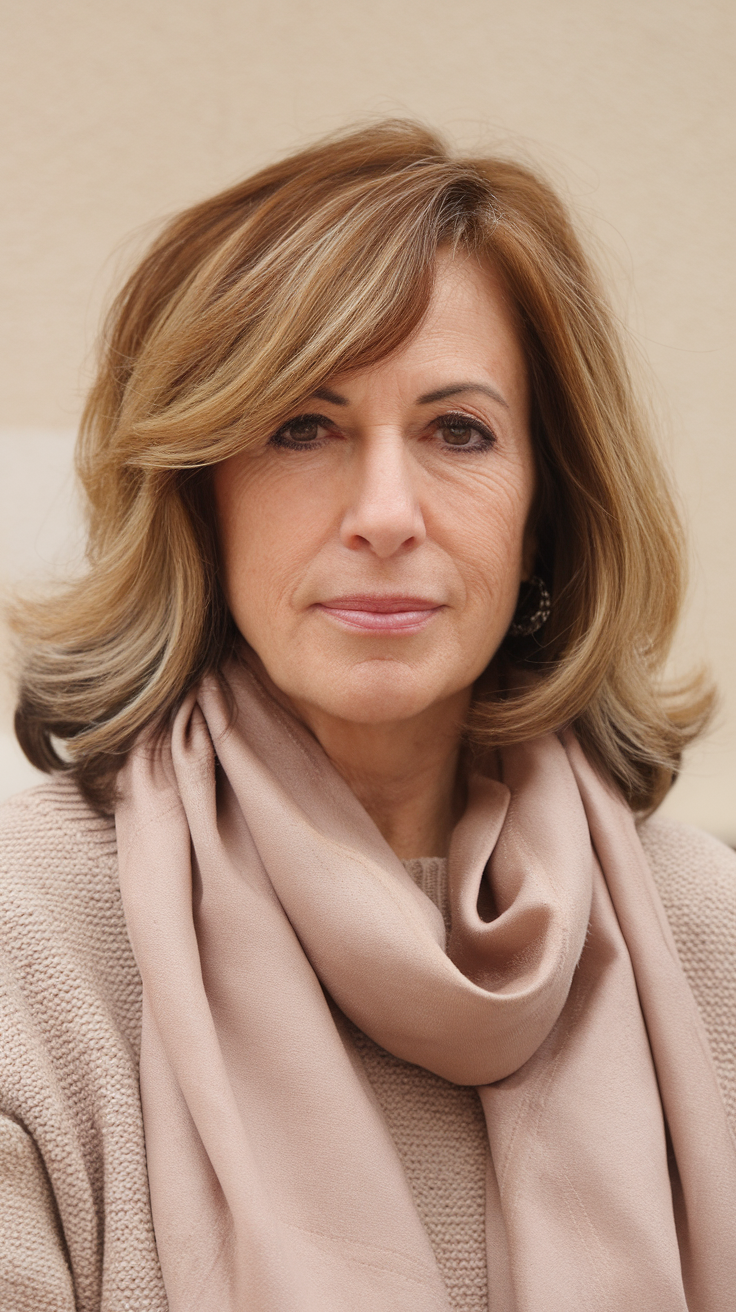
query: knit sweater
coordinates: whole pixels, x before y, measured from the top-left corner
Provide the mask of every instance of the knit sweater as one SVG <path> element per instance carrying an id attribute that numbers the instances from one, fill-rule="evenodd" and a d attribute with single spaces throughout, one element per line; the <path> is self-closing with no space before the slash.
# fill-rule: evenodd
<path id="1" fill-rule="evenodd" d="M 118 885 L 113 823 L 95 816 L 68 781 L 54 781 L 19 795 L 0 808 L 0 1308 L 13 1312 L 167 1312 L 150 1214 L 138 1080 L 142 987 L 126 932 Z M 486 1312 L 488 1305 L 484 1227 L 485 1130 L 477 1094 L 394 1057 L 350 1025 L 367 1077 L 387 1122 L 448 1289 L 451 1307 L 468 1312 Z M 736 855 L 709 836 L 689 827 L 652 819 L 639 829 L 693 992 L 702 1013 L 731 1123 L 736 1119 Z M 437 859 L 405 863 L 413 878 L 447 915 L 445 864 Z"/>

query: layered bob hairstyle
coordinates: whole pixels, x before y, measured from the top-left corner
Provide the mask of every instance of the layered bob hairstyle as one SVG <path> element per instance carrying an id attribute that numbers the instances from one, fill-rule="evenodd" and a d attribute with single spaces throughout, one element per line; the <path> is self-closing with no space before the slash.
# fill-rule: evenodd
<path id="1" fill-rule="evenodd" d="M 98 374 L 83 416 L 76 463 L 86 497 L 89 534 L 87 572 L 59 593 L 15 606 L 11 618 L 21 656 L 16 732 L 28 758 L 42 770 L 71 770 L 86 797 L 101 810 L 113 804 L 115 775 L 141 728 L 166 723 L 187 690 L 231 655 L 236 636 L 221 587 L 210 475 L 212 467 L 240 450 L 263 443 L 327 378 L 384 359 L 418 327 L 429 303 L 438 248 L 460 248 L 495 267 L 513 306 L 529 370 L 540 493 L 536 512 L 537 568 L 552 593 L 552 613 L 540 633 L 523 645 L 508 638 L 494 660 L 504 677 L 480 682 L 467 728 L 468 740 L 481 747 L 514 743 L 572 723 L 585 747 L 637 810 L 648 811 L 660 801 L 676 774 L 683 746 L 702 728 L 710 697 L 697 681 L 668 694 L 660 679 L 683 598 L 682 534 L 665 474 L 636 402 L 614 320 L 564 207 L 549 185 L 527 168 L 503 158 L 454 158 L 435 135 L 413 123 L 389 121 L 318 143 L 170 221 L 114 303 L 103 334 Z"/>

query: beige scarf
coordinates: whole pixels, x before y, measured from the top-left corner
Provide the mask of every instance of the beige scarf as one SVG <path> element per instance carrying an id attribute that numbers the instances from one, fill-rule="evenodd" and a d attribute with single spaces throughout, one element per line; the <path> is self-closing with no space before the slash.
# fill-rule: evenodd
<path id="1" fill-rule="evenodd" d="M 117 812 L 122 897 L 144 989 L 141 1089 L 155 1233 L 171 1312 L 449 1312 L 447 1294 L 388 1131 L 349 1039 L 343 1014 L 390 1052 L 454 1082 L 478 1086 L 488 1126 L 487 1235 L 490 1312 L 731 1312 L 736 1304 L 736 1157 L 703 1030 L 628 809 L 593 771 L 572 736 L 547 737 L 502 753 L 503 784 L 476 776 L 448 858 L 452 933 L 447 946 L 441 914 L 411 879 L 311 735 L 240 666 L 229 671 L 235 711 L 213 679 L 183 705 L 165 745 L 139 744 L 121 776 L 122 800 Z M 486 870 L 496 918 L 480 918 L 477 895 Z"/>

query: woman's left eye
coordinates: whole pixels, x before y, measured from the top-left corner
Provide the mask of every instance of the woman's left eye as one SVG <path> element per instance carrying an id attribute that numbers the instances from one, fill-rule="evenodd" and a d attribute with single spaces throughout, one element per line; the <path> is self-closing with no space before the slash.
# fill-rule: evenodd
<path id="1" fill-rule="evenodd" d="M 469 449 L 478 451 L 487 449 L 494 443 L 495 439 L 492 433 L 482 425 L 466 416 L 460 415 L 446 415 L 435 422 L 434 430 L 441 438 L 444 445 L 457 449 Z"/>

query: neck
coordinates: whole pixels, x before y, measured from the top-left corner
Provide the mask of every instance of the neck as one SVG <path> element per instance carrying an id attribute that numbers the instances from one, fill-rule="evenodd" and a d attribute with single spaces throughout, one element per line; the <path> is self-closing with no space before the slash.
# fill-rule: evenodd
<path id="1" fill-rule="evenodd" d="M 447 855 L 451 833 L 464 807 L 464 792 L 458 771 L 462 728 L 469 704 L 469 691 L 465 691 L 407 721 L 376 724 L 358 724 L 323 715 L 317 708 L 298 706 L 298 711 L 395 853 L 402 859 Z"/>

